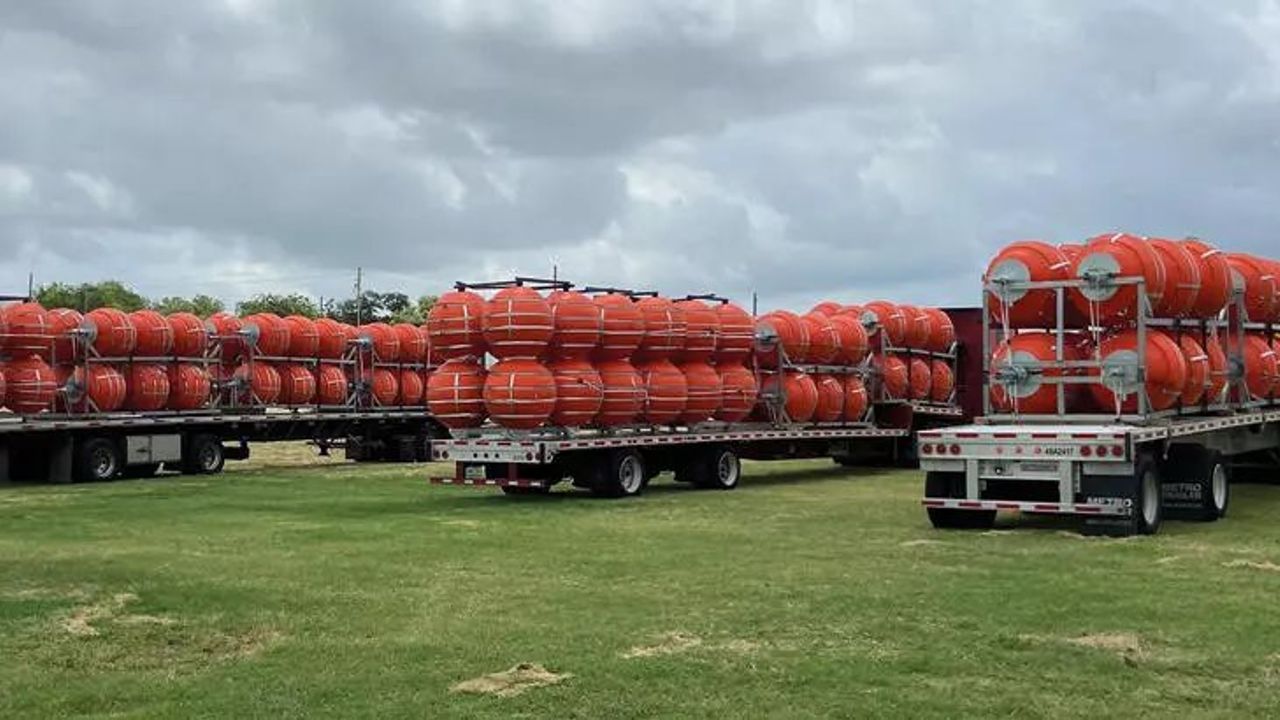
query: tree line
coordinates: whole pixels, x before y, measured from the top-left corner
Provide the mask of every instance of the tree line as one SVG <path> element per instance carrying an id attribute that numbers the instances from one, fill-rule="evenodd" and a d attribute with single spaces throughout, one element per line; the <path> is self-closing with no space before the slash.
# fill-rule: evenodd
<path id="1" fill-rule="evenodd" d="M 377 322 L 422 324 L 437 297 L 430 295 L 423 295 L 414 300 L 404 293 L 365 291 L 360 297 L 341 300 L 325 299 L 322 304 L 303 294 L 259 293 L 235 305 L 235 312 L 241 316 L 262 312 L 271 312 L 281 316 L 298 315 L 314 318 L 325 316 L 350 324 Z M 102 307 L 110 307 L 129 312 L 150 308 L 162 313 L 189 312 L 203 317 L 226 310 L 225 304 L 217 298 L 202 294 L 190 297 L 168 296 L 152 300 L 113 279 L 100 282 L 78 284 L 52 283 L 39 286 L 35 292 L 35 299 L 46 307 L 66 307 L 85 312 Z"/>

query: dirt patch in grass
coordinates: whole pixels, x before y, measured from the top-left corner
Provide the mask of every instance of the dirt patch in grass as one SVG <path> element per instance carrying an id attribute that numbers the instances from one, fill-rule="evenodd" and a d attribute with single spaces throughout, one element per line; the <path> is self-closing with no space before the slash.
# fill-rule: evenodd
<path id="1" fill-rule="evenodd" d="M 513 697 L 531 689 L 558 684 L 572 677 L 569 673 L 555 673 L 537 663 L 520 663 L 505 671 L 490 674 L 459 682 L 450 687 L 450 692 L 489 695 L 501 697 Z"/>
<path id="2" fill-rule="evenodd" d="M 1223 563 L 1224 567 L 1237 569 L 1241 568 L 1267 572 L 1280 572 L 1280 565 L 1267 561 L 1235 560 Z"/>
<path id="3" fill-rule="evenodd" d="M 698 636 L 678 631 L 673 631 L 663 635 L 654 643 L 635 646 L 620 655 L 625 659 L 630 659 L 669 655 L 687 652 L 702 645 L 703 641 Z"/>
<path id="4" fill-rule="evenodd" d="M 276 630 L 268 628 L 253 628 L 245 633 L 233 634 L 218 633 L 208 638 L 201 648 L 204 654 L 212 659 L 223 660 L 248 659 L 258 655 L 283 640 L 285 636 Z"/>
<path id="5" fill-rule="evenodd" d="M 900 547 L 910 548 L 911 547 L 940 546 L 947 544 L 943 541 L 928 539 L 917 539 L 915 540 L 905 541 L 900 543 Z"/>
<path id="6" fill-rule="evenodd" d="M 1106 652 L 1116 655 L 1128 665 L 1136 665 L 1140 662 L 1147 660 L 1150 654 L 1150 646 L 1136 634 L 1121 632 L 1109 632 L 1107 633 L 1093 633 L 1070 637 L 1047 637 L 1035 635 L 1020 635 L 1019 639 L 1032 643 L 1062 643 L 1078 647 Z"/>
<path id="7" fill-rule="evenodd" d="M 84 637 L 94 637 L 101 634 L 94 623 L 111 620 L 121 613 L 128 604 L 137 600 L 137 596 L 131 593 L 118 593 L 107 599 L 96 603 L 76 607 L 68 617 L 64 619 L 62 626 L 65 631 L 73 636 Z"/>

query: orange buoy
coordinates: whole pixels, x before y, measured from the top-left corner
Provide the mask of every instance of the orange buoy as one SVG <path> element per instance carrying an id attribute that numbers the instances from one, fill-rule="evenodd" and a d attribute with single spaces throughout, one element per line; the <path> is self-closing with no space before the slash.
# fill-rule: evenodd
<path id="1" fill-rule="evenodd" d="M 631 363 L 625 360 L 608 360 L 599 363 L 596 368 L 600 375 L 603 389 L 603 398 L 600 411 L 597 417 L 597 424 L 607 427 L 632 424 L 643 410 L 645 398 L 645 390 L 642 378 Z"/>
<path id="2" fill-rule="evenodd" d="M 817 303 L 810 311 L 810 314 L 820 314 L 828 317 L 832 317 L 840 313 L 843 306 L 841 304 L 831 301 L 825 301 Z"/>
<path id="3" fill-rule="evenodd" d="M 191 313 L 180 312 L 169 315 L 166 319 L 171 331 L 173 339 L 172 351 L 175 356 L 182 358 L 195 358 L 204 356 L 208 345 L 208 331 L 204 322 L 197 316 Z"/>
<path id="4" fill-rule="evenodd" d="M 1080 314 L 1087 318 L 1095 318 L 1099 324 L 1114 326 L 1126 323 L 1134 319 L 1137 312 L 1137 286 L 1116 284 L 1114 278 L 1141 277 L 1145 279 L 1145 289 L 1150 308 L 1157 312 L 1163 308 L 1163 295 L 1166 289 L 1168 276 L 1160 256 L 1144 238 L 1124 233 L 1118 233 L 1091 238 L 1085 250 L 1072 266 L 1071 277 L 1093 281 L 1088 285 L 1070 290 L 1068 299 Z"/>
<path id="5" fill-rule="evenodd" d="M 411 368 L 404 368 L 399 372 L 397 385 L 398 393 L 393 404 L 406 407 L 421 405 L 425 394 L 425 386 L 422 376 L 418 370 Z"/>
<path id="6" fill-rule="evenodd" d="M 205 368 L 195 364 L 179 362 L 169 366 L 167 370 L 169 389 L 167 405 L 170 410 L 187 411 L 201 409 L 208 405 L 212 392 L 212 384 L 210 374 Z"/>
<path id="7" fill-rule="evenodd" d="M 58 388 L 56 375 L 53 370 L 39 355 L 31 354 L 23 357 L 10 360 L 3 366 L 6 390 L 6 405 L 13 412 L 19 414 L 33 414 L 43 412 L 50 409 L 55 400 Z"/>
<path id="8" fill-rule="evenodd" d="M 1209 386 L 1205 400 L 1210 405 L 1222 403 L 1226 400 L 1226 390 L 1229 383 L 1230 367 L 1224 350 L 1217 338 L 1211 336 L 1204 346 L 1208 357 L 1210 373 L 1209 378 Z"/>
<path id="9" fill-rule="evenodd" d="M 233 379 L 239 390 L 237 394 L 240 402 L 250 404 L 270 405 L 276 402 L 280 393 L 282 383 L 280 373 L 268 362 L 258 362 L 240 364 L 234 372 Z"/>
<path id="10" fill-rule="evenodd" d="M 994 351 L 991 360 L 991 400 L 999 411 L 1026 414 L 1054 414 L 1058 413 L 1057 394 L 1058 385 L 1044 379 L 1075 375 L 1074 371 L 1065 372 L 1060 368 L 1038 366 L 1043 363 L 1053 363 L 1057 357 L 1057 343 L 1053 334 L 1041 332 L 1024 332 L 1010 338 Z M 1065 412 L 1069 412 L 1078 404 L 1080 384 L 1063 384 Z M 1082 359 L 1079 344 L 1064 342 L 1063 361 L 1076 361 Z"/>
<path id="11" fill-rule="evenodd" d="M 555 409 L 557 396 L 555 378 L 549 370 L 536 360 L 524 359 L 510 359 L 501 361 L 491 368 L 483 390 L 485 407 L 491 419 L 500 426 L 516 429 L 533 429 L 545 424 Z"/>
<path id="12" fill-rule="evenodd" d="M 869 354 L 869 340 L 865 328 L 857 318 L 849 315 L 839 314 L 828 317 L 829 321 L 838 338 L 838 351 L 835 360 L 839 363 L 850 365 L 857 365 L 863 362 Z"/>
<path id="13" fill-rule="evenodd" d="M 357 336 L 361 349 L 366 355 L 371 352 L 375 362 L 386 363 L 393 363 L 398 362 L 400 354 L 400 341 L 397 332 L 389 325 L 380 322 L 376 322 L 360 326 L 357 330 Z"/>
<path id="14" fill-rule="evenodd" d="M 819 400 L 817 386 L 808 374 L 796 371 L 781 372 L 781 381 L 779 381 L 779 373 L 772 373 L 765 377 L 764 388 L 770 394 L 776 396 L 780 393 L 784 403 L 783 408 L 787 420 L 793 423 L 805 423 L 811 421 L 816 411 Z"/>
<path id="15" fill-rule="evenodd" d="M 290 344 L 290 326 L 284 319 L 273 313 L 263 312 L 250 315 L 242 319 L 243 331 L 247 337 L 247 346 L 255 349 L 259 357 L 282 357 L 287 354 Z"/>
<path id="16" fill-rule="evenodd" d="M 408 323 L 402 323 L 392 326 L 397 336 L 399 347 L 399 363 L 423 363 L 427 356 L 428 342 L 426 334 L 416 326 Z"/>
<path id="17" fill-rule="evenodd" d="M 1117 396 L 1120 400 L 1118 411 L 1124 413 L 1135 413 L 1139 410 L 1138 394 L 1142 387 L 1138 365 L 1138 334 L 1136 330 L 1118 330 L 1104 337 L 1100 347 L 1100 356 L 1103 365 L 1100 378 L 1097 371 L 1093 371 L 1094 380 L 1087 387 L 1099 411 L 1113 412 L 1117 410 Z M 1186 359 L 1179 345 L 1162 331 L 1148 329 L 1146 347 L 1145 387 L 1151 410 L 1158 411 L 1169 409 L 1175 405 L 1186 387 L 1188 372 Z"/>
<path id="18" fill-rule="evenodd" d="M 1166 282 L 1160 306 L 1154 309 L 1159 317 L 1178 318 L 1191 316 L 1199 294 L 1201 282 L 1199 262 L 1183 244 L 1160 238 L 1150 238 L 1149 243 L 1159 256 L 1166 272 Z"/>
<path id="19" fill-rule="evenodd" d="M 705 361 L 686 361 L 679 366 L 680 372 L 684 375 L 687 391 L 687 401 L 683 410 L 677 419 L 682 424 L 690 425 L 710 420 L 721 407 L 723 390 L 720 374 Z"/>
<path id="20" fill-rule="evenodd" d="M 1232 253 L 1226 256 L 1233 275 L 1233 282 L 1236 287 L 1243 290 L 1245 310 L 1250 322 L 1268 322 L 1275 312 L 1276 298 L 1276 279 L 1269 264 L 1261 259 L 1247 254 Z"/>
<path id="21" fill-rule="evenodd" d="M 298 363 L 284 363 L 277 366 L 277 371 L 280 376 L 280 391 L 275 402 L 281 405 L 290 406 L 305 405 L 311 403 L 314 398 L 316 389 L 315 379 L 310 369 L 305 365 Z"/>
<path id="22" fill-rule="evenodd" d="M 23 357 L 29 355 L 35 355 L 46 361 L 51 358 L 54 338 L 51 332 L 48 311 L 37 302 L 23 302 L 0 308 L 7 330 L 0 329 L 0 347 L 13 357 Z"/>
<path id="23" fill-rule="evenodd" d="M 500 289 L 487 304 L 483 324 L 483 333 L 490 353 L 501 360 L 512 359 L 536 359 L 545 354 L 554 332 L 552 309 L 547 301 L 536 291 L 527 287 L 518 286 Z"/>
<path id="24" fill-rule="evenodd" d="M 428 313 L 427 330 L 431 344 L 444 360 L 459 358 L 481 358 L 485 355 L 484 318 L 486 303 L 482 297 L 469 291 L 453 291 L 442 294 Z"/>
<path id="25" fill-rule="evenodd" d="M 618 293 L 611 293 L 595 297 L 593 302 L 601 309 L 602 319 L 602 327 L 600 344 L 594 356 L 602 360 L 627 359 L 636 351 L 644 337 L 645 329 L 644 318 L 640 310 L 628 296 Z"/>
<path id="26" fill-rule="evenodd" d="M 842 305 L 835 315 L 852 317 L 861 323 L 865 313 L 863 306 L 850 304 L 852 305 Z"/>
<path id="27" fill-rule="evenodd" d="M 164 316 L 152 310 L 139 310 L 130 314 L 129 319 L 136 331 L 136 340 L 133 354 L 138 357 L 164 357 L 170 354 L 173 344 L 173 336 L 172 329 Z"/>
<path id="28" fill-rule="evenodd" d="M 221 355 L 221 360 L 224 364 L 233 362 L 242 356 L 245 350 L 245 342 L 242 334 L 243 322 L 236 316 L 221 312 L 211 315 L 206 321 L 206 327 L 209 335 L 217 340 Z"/>
<path id="29" fill-rule="evenodd" d="M 908 364 L 909 378 L 909 388 L 908 395 L 911 400 L 920 401 L 928 400 L 932 391 L 932 378 L 930 365 L 926 360 L 917 357 L 910 359 Z"/>
<path id="30" fill-rule="evenodd" d="M 873 330 L 869 334 L 876 335 L 878 330 L 883 330 L 883 337 L 892 347 L 904 347 L 908 332 L 907 318 L 898 305 L 884 301 L 875 301 L 864 305 L 863 325 Z"/>
<path id="31" fill-rule="evenodd" d="M 910 378 L 908 365 L 901 358 L 891 354 L 874 353 L 872 357 L 872 363 L 878 374 L 881 392 L 885 399 L 896 400 L 906 399 L 910 390 Z"/>
<path id="32" fill-rule="evenodd" d="M 1001 283 L 1042 282 L 1068 280 L 1073 262 L 1068 257 L 1068 253 L 1080 256 L 1079 247 L 1070 251 L 1036 240 L 1025 240 L 1007 245 L 991 260 L 983 277 L 986 293 L 986 304 L 990 318 L 997 323 L 1007 322 L 1010 328 L 1049 327 L 1056 325 L 1056 292 L 1051 289 L 1033 289 L 1013 288 Z"/>
<path id="33" fill-rule="evenodd" d="M 99 363 L 94 363 L 87 366 L 63 366 L 55 369 L 55 375 L 67 408 L 79 412 L 113 412 L 119 410 L 125 402 L 127 393 L 126 381 L 120 371 L 110 365 Z"/>
<path id="34" fill-rule="evenodd" d="M 323 317 L 314 321 L 317 338 L 315 355 L 322 359 L 340 359 L 345 355 L 348 335 L 347 325 L 331 318 Z"/>
<path id="35" fill-rule="evenodd" d="M 715 355 L 720 327 L 720 321 L 717 309 L 699 300 L 683 300 L 674 304 L 684 313 L 686 324 L 686 333 L 683 348 L 677 355 L 682 361 L 703 362 L 709 361 Z"/>
<path id="36" fill-rule="evenodd" d="M 53 340 L 51 362 L 56 365 L 75 361 L 80 343 L 74 332 L 80 328 L 83 322 L 83 315 L 76 310 L 64 308 L 56 308 L 48 311 L 47 316 L 49 332 Z M 3 337 L 0 338 L 0 349 L 3 345 Z M 0 337 L 5 331 L 0 327 Z"/>
<path id="37" fill-rule="evenodd" d="M 1242 348 L 1236 348 L 1237 342 L 1232 335 L 1228 334 L 1226 340 L 1226 350 L 1232 356 L 1240 357 L 1243 361 L 1245 385 L 1252 399 L 1257 400 L 1270 399 L 1280 379 L 1280 362 L 1273 347 L 1260 333 L 1247 333 Z"/>
<path id="38" fill-rule="evenodd" d="M 604 323 L 602 308 L 582 293 L 566 290 L 558 290 L 549 294 L 547 300 L 551 309 L 553 330 L 550 342 L 550 355 L 556 358 L 587 359 L 600 344 Z"/>
<path id="39" fill-rule="evenodd" d="M 778 365 L 777 349 L 780 345 L 788 360 L 792 362 L 806 362 L 809 355 L 810 340 L 808 326 L 799 316 L 784 310 L 776 310 L 756 319 L 756 335 L 763 339 L 756 351 L 757 363 L 762 367 L 774 368 Z"/>
<path id="40" fill-rule="evenodd" d="M 815 423 L 831 423 L 843 420 L 845 397 L 845 390 L 843 384 L 834 376 L 826 374 L 813 376 L 817 394 L 817 402 L 812 418 Z"/>
<path id="41" fill-rule="evenodd" d="M 955 385 L 954 372 L 946 362 L 935 358 L 930 364 L 931 383 L 929 397 L 932 402 L 942 404 L 951 404 Z"/>
<path id="42" fill-rule="evenodd" d="M 361 384 L 368 394 L 373 403 L 381 407 L 395 406 L 399 394 L 399 380 L 396 372 L 383 367 L 365 368 L 361 376 Z"/>
<path id="43" fill-rule="evenodd" d="M 722 303 L 716 309 L 719 330 L 714 358 L 717 365 L 725 365 L 742 363 L 750 356 L 755 343 L 755 323 L 751 315 L 740 307 L 732 303 Z"/>
<path id="44" fill-rule="evenodd" d="M 485 370 L 477 361 L 459 358 L 454 358 L 444 362 L 429 378 L 427 386 L 427 402 L 430 413 L 447 427 L 455 429 L 478 427 L 485 419 L 483 390 L 485 383 Z"/>
<path id="45" fill-rule="evenodd" d="M 1199 405 L 1206 394 L 1211 384 L 1210 375 L 1211 370 L 1208 353 L 1202 345 L 1191 335 L 1183 334 L 1179 339 L 1178 343 L 1184 355 L 1188 369 L 1187 381 L 1180 398 L 1181 404 L 1185 407 Z"/>
<path id="46" fill-rule="evenodd" d="M 758 394 L 758 388 L 755 376 L 749 369 L 737 364 L 716 365 L 721 385 L 721 393 L 720 406 L 713 416 L 715 420 L 726 422 L 739 422 L 747 418 L 754 408 Z"/>
<path id="47" fill-rule="evenodd" d="M 576 358 L 562 358 L 552 361 L 548 366 L 555 381 L 556 401 L 549 420 L 552 424 L 565 427 L 578 427 L 592 425 L 601 409 L 604 397 L 603 382 L 600 375 L 587 360 Z"/>
<path id="48" fill-rule="evenodd" d="M 641 298 L 636 304 L 644 320 L 645 334 L 636 353 L 637 359 L 668 359 L 673 357 L 684 348 L 687 337 L 687 322 L 685 310 L 663 296 Z"/>
<path id="49" fill-rule="evenodd" d="M 1179 243 L 1188 250 L 1199 267 L 1200 287 L 1190 313 L 1192 317 L 1207 319 L 1217 317 L 1230 301 L 1232 290 L 1232 279 L 1230 265 L 1225 255 L 1215 247 L 1197 239 L 1188 239 Z"/>
<path id="50" fill-rule="evenodd" d="M 685 377 L 681 371 L 667 359 L 647 359 L 636 364 L 636 368 L 641 377 L 645 393 L 645 397 L 640 416 L 641 421 L 652 424 L 668 424 L 676 420 L 684 411 L 688 398 L 688 390 Z"/>
<path id="51" fill-rule="evenodd" d="M 824 315 L 812 313 L 803 317 L 809 339 L 809 348 L 807 354 L 807 362 L 818 364 L 829 364 L 835 361 L 841 350 L 841 336 L 829 317 Z"/>
<path id="52" fill-rule="evenodd" d="M 910 349 L 925 349 L 928 344 L 932 332 L 931 317 L 920 308 L 913 305 L 900 305 L 899 308 L 903 315 L 906 323 L 906 331 L 904 339 L 904 346 Z"/>
<path id="53" fill-rule="evenodd" d="M 289 341 L 285 354 L 290 357 L 297 358 L 313 358 L 317 356 L 319 345 L 319 330 L 315 320 L 299 315 L 291 315 L 283 318 L 284 322 L 288 327 Z"/>
<path id="54" fill-rule="evenodd" d="M 865 384 L 861 378 L 853 375 L 848 375 L 843 379 L 844 401 L 843 419 L 848 422 L 861 422 L 865 420 L 869 407 L 869 399 Z"/>
<path id="55" fill-rule="evenodd" d="M 321 406 L 339 406 L 346 405 L 349 393 L 349 382 L 346 374 L 341 366 L 329 363 L 320 363 L 312 370 L 315 384 L 315 402 Z"/>
<path id="56" fill-rule="evenodd" d="M 955 328 L 950 316 L 940 309 L 935 307 L 927 307 L 922 309 L 929 319 L 929 334 L 926 349 L 935 352 L 950 352 L 956 340 Z"/>
<path id="57" fill-rule="evenodd" d="M 137 339 L 136 330 L 127 314 L 117 309 L 104 307 L 92 310 L 85 315 L 82 328 L 86 332 L 89 344 L 100 358 L 122 358 L 131 355 L 134 351 Z"/>
<path id="58" fill-rule="evenodd" d="M 126 409 L 137 411 L 158 411 L 168 404 L 170 392 L 168 373 L 163 365 L 152 363 L 133 363 L 128 366 L 127 393 L 124 403 Z"/>

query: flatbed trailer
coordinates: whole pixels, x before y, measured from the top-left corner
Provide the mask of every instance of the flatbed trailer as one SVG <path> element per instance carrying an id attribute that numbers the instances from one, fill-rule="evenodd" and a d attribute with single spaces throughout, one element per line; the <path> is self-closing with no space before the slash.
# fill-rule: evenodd
<path id="1" fill-rule="evenodd" d="M 226 460 L 248 459 L 252 442 L 310 441 L 326 454 L 330 448 L 343 447 L 349 460 L 426 461 L 432 438 L 444 435 L 443 427 L 422 408 L 385 408 L 319 409 L 233 408 L 183 412 L 14 415 L 0 412 L 0 482 L 11 480 L 63 482 L 111 480 L 121 476 L 138 478 L 153 475 L 162 467 L 190 474 L 220 473 Z"/>

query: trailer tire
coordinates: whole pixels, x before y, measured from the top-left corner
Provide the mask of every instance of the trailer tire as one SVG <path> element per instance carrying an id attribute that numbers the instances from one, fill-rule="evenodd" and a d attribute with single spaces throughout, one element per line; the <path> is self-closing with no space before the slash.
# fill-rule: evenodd
<path id="1" fill-rule="evenodd" d="M 1172 504 L 1164 509 L 1170 518 L 1209 522 L 1218 520 L 1225 516 L 1229 505 L 1231 476 L 1230 470 L 1223 455 L 1218 451 L 1191 445 L 1175 445 L 1170 450 L 1163 469 L 1165 498 Z M 1168 493 L 1187 488 L 1193 489 L 1190 493 L 1175 494 L 1171 498 Z"/>
<path id="2" fill-rule="evenodd" d="M 927 515 L 933 527 L 937 529 L 961 529 L 984 530 L 993 528 L 996 515 L 995 510 L 964 510 L 949 508 L 932 508 L 927 508 Z M 960 496 L 965 482 L 964 473 L 930 471 L 926 473 L 925 488 L 925 498 L 954 498 Z"/>
<path id="3" fill-rule="evenodd" d="M 731 490 L 737 488 L 741 475 L 741 463 L 736 453 L 728 447 L 716 446 L 699 452 L 692 461 L 690 481 L 698 487 L 706 489 Z"/>
<path id="4" fill-rule="evenodd" d="M 592 489 L 599 496 L 613 498 L 629 497 L 639 495 L 645 487 L 645 463 L 643 457 L 639 451 L 628 449 L 612 451 L 605 456 L 605 471 L 602 477 L 597 477 Z"/>
<path id="5" fill-rule="evenodd" d="M 225 458 L 221 440 L 213 434 L 204 433 L 195 435 L 190 438 L 185 449 L 182 465 L 184 474 L 216 474 L 221 472 L 225 463 Z"/>
<path id="6" fill-rule="evenodd" d="M 101 482 L 113 480 L 121 473 L 124 462 L 123 453 L 118 443 L 110 439 L 101 437 L 93 437 L 76 443 L 73 460 L 73 477 L 76 482 Z"/>
<path id="7" fill-rule="evenodd" d="M 1131 493 L 1132 507 L 1129 516 L 1122 516 L 1118 521 L 1100 518 L 1086 520 L 1081 528 L 1081 534 L 1091 536 L 1126 537 L 1137 535 L 1153 535 L 1158 533 L 1164 517 L 1161 482 L 1161 475 L 1157 461 L 1149 455 L 1144 455 L 1138 460 L 1132 479 L 1133 484 Z"/>

